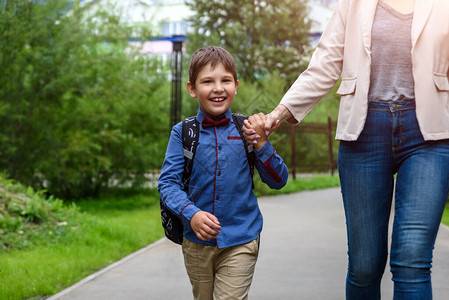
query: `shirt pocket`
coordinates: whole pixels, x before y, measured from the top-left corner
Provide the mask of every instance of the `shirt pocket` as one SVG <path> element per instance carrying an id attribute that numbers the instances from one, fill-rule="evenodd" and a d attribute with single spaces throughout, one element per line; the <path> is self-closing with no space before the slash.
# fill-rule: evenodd
<path id="1" fill-rule="evenodd" d="M 357 77 L 352 77 L 348 78 L 342 78 L 341 84 L 340 85 L 336 93 L 342 96 L 353 94 L 355 93 L 356 87 Z"/>
<path id="2" fill-rule="evenodd" d="M 229 157 L 232 159 L 238 158 L 239 160 L 244 159 L 246 158 L 246 154 L 244 146 L 244 143 L 242 139 L 239 135 L 228 135 L 230 136 L 227 136 L 225 147 L 226 145 L 226 153 L 231 156 Z"/>
<path id="3" fill-rule="evenodd" d="M 449 90 L 449 79 L 447 74 L 439 73 L 435 73 L 434 71 L 433 75 L 434 83 L 438 91 L 443 92 L 448 92 Z"/>

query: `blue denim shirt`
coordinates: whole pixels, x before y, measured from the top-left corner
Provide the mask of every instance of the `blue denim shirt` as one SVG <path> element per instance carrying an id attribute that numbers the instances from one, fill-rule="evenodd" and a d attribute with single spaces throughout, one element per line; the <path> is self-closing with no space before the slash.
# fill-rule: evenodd
<path id="1" fill-rule="evenodd" d="M 161 198 L 170 209 L 181 216 L 184 224 L 184 235 L 188 240 L 201 244 L 223 248 L 246 243 L 258 237 L 262 229 L 263 219 L 255 196 L 252 189 L 252 180 L 243 143 L 229 111 L 224 114 L 231 120 L 229 125 L 220 127 L 200 128 L 199 141 L 192 168 L 192 174 L 187 193 L 183 191 L 182 181 L 184 161 L 182 139 L 182 124 L 178 123 L 173 127 L 161 173 L 158 188 Z M 256 167 L 263 182 L 273 189 L 280 189 L 286 184 L 288 177 L 288 170 L 281 157 L 277 153 L 268 141 L 258 152 L 254 149 L 257 158 Z M 201 241 L 190 227 L 190 221 L 194 214 L 201 210 L 214 214 L 218 219 L 222 228 L 217 238 L 209 241 Z M 199 111 L 196 117 L 199 123 L 203 121 L 205 114 Z"/>

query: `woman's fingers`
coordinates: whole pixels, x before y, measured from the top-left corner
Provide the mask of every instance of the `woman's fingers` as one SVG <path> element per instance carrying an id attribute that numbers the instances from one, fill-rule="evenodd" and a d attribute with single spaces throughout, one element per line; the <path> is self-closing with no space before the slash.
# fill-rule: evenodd
<path id="1" fill-rule="evenodd" d="M 277 115 L 273 112 L 272 112 L 266 116 L 266 119 L 264 128 L 266 132 L 267 135 L 274 131 L 279 127 L 280 121 Z"/>

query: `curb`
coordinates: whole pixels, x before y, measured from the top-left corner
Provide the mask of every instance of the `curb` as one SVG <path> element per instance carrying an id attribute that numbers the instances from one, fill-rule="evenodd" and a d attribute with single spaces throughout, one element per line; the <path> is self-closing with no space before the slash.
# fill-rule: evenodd
<path id="1" fill-rule="evenodd" d="M 152 248 L 163 242 L 166 238 L 164 237 L 141 249 L 137 251 L 132 253 L 118 261 L 92 274 L 78 282 L 58 293 L 46 299 L 49 300 L 55 300 L 59 299 L 65 295 L 69 293 L 75 289 L 91 281 L 112 269 L 126 262 L 131 259 Z"/>

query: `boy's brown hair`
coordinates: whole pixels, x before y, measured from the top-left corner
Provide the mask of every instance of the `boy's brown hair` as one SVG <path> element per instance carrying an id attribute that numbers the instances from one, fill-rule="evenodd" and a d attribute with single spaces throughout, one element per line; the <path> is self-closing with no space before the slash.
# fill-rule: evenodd
<path id="1" fill-rule="evenodd" d="M 195 86 L 195 82 L 199 73 L 206 65 L 210 63 L 212 68 L 215 68 L 216 65 L 221 63 L 224 67 L 226 71 L 230 72 L 233 75 L 235 83 L 237 80 L 237 76 L 236 65 L 234 60 L 231 54 L 226 50 L 220 47 L 216 46 L 208 46 L 199 49 L 193 53 L 190 63 L 189 72 L 189 80 L 193 87 Z"/>

